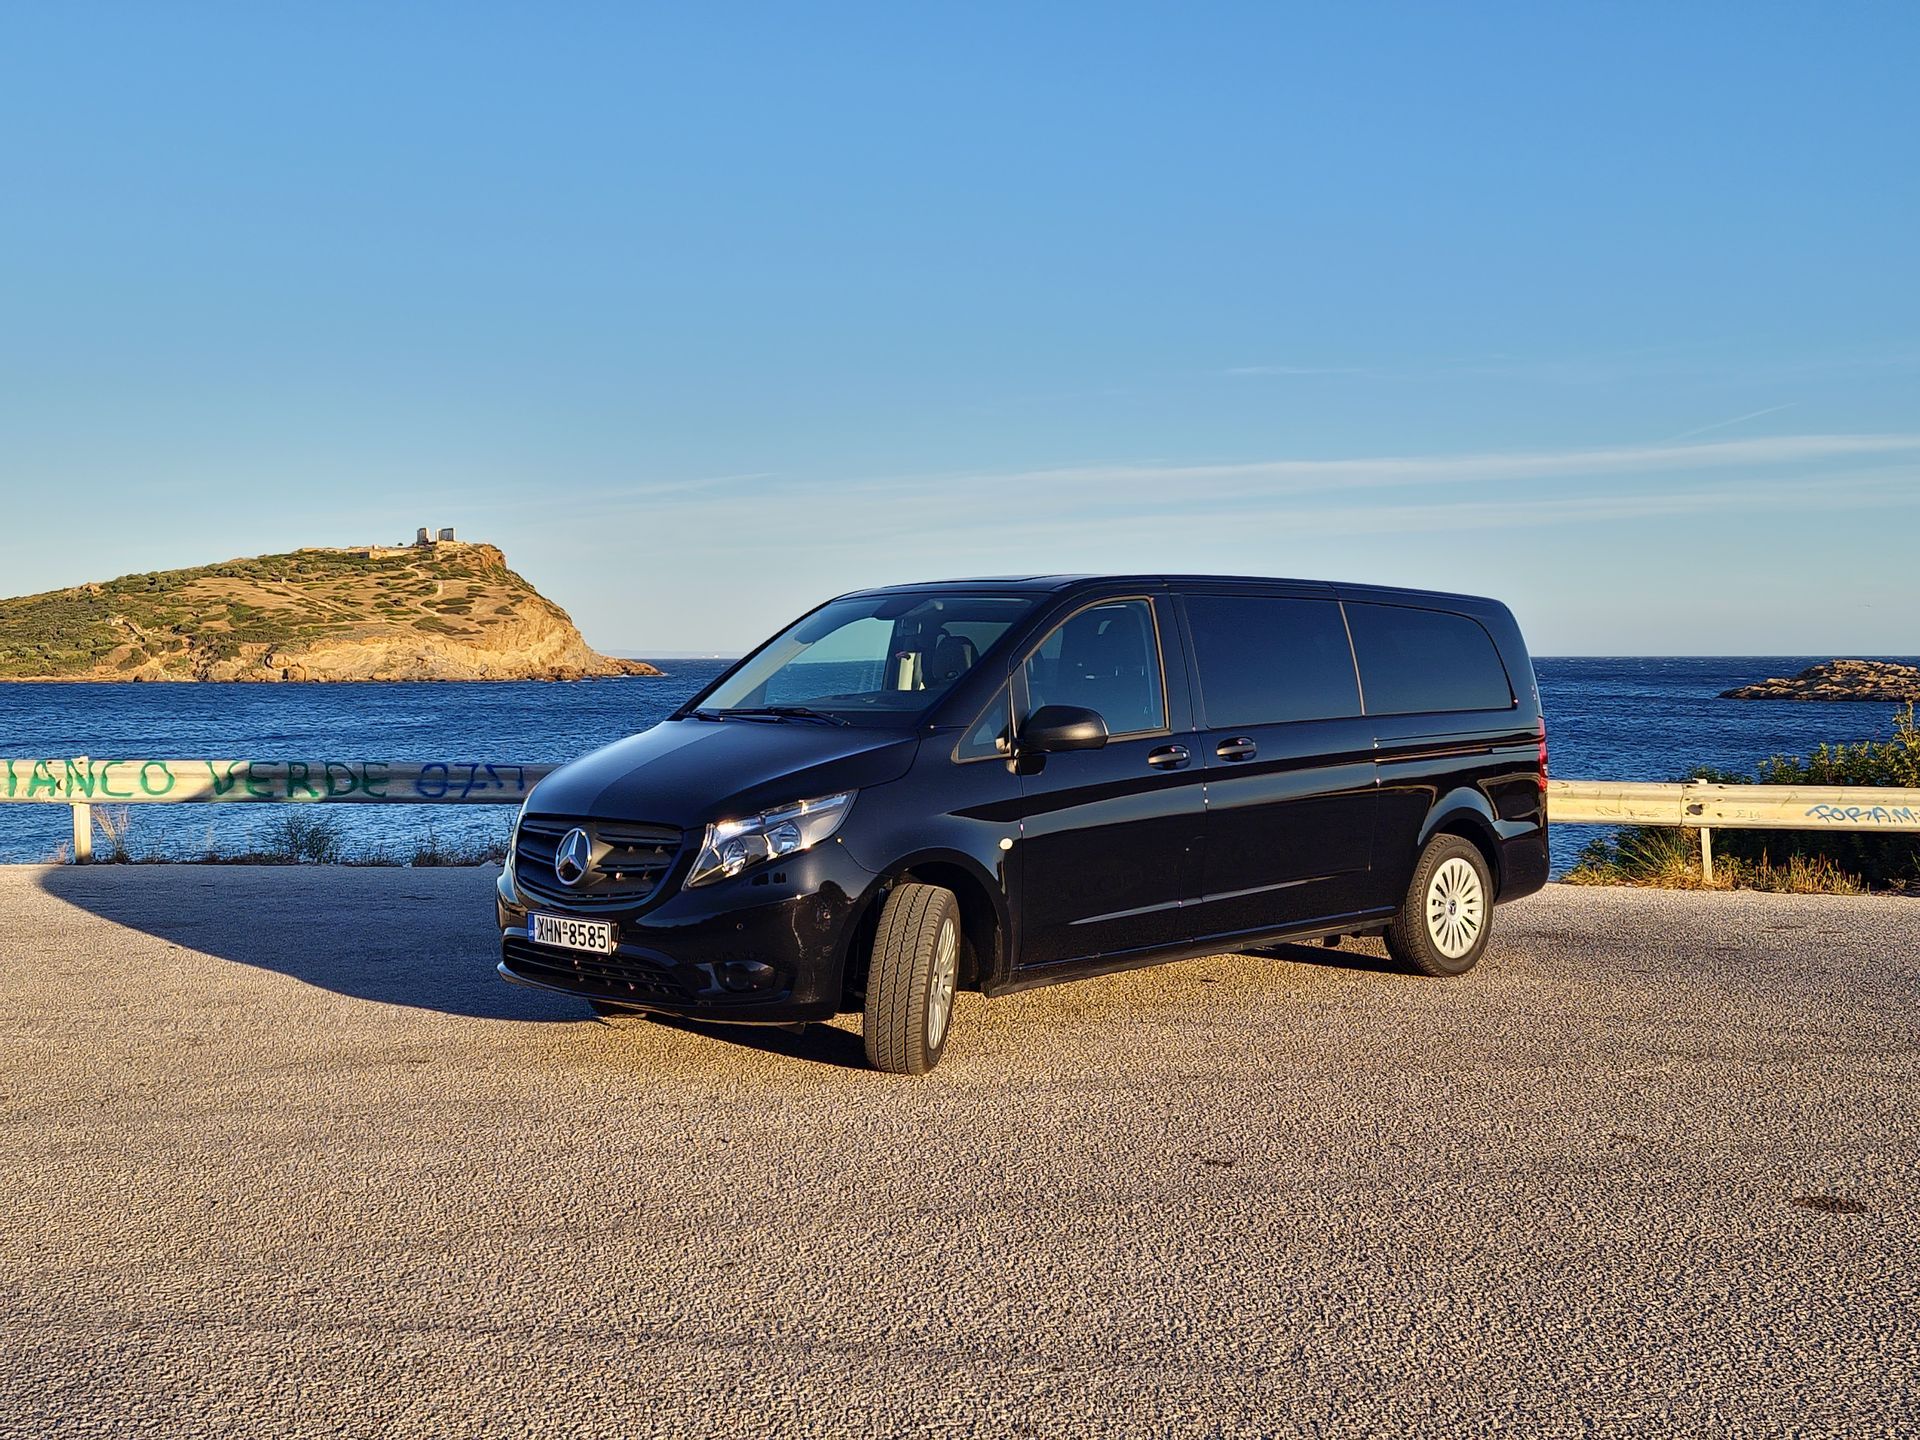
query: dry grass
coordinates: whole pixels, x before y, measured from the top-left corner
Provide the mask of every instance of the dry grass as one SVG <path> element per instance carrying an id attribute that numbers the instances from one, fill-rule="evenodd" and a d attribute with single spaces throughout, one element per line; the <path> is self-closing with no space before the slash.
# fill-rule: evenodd
<path id="1" fill-rule="evenodd" d="M 447 842 L 440 837 L 435 826 L 429 820 L 426 834 L 405 863 L 417 868 L 467 866 L 503 862 L 508 852 L 504 837 L 488 841 Z"/>
<path id="2" fill-rule="evenodd" d="M 1810 857 L 1794 854 L 1783 864 L 1739 862 L 1739 887 L 1793 894 L 1824 894 L 1855 895 L 1867 893 L 1869 887 L 1857 877 L 1844 871 L 1831 859 L 1821 856 Z"/>
<path id="3" fill-rule="evenodd" d="M 127 844 L 131 828 L 131 808 L 127 806 L 103 806 L 92 809 L 91 816 L 93 827 L 104 846 L 95 845 L 95 859 L 115 863 L 128 863 L 132 858 Z"/>
<path id="4" fill-rule="evenodd" d="M 212 823 L 208 824 L 201 847 L 193 854 L 173 853 L 151 844 L 136 845 L 131 806 L 94 807 L 91 818 L 99 839 L 94 852 L 95 863 L 130 864 L 285 865 L 341 865 L 357 867 L 468 867 L 503 862 L 508 849 L 505 834 L 477 840 L 447 840 L 429 820 L 424 836 L 397 845 L 350 846 L 337 815 L 289 806 L 268 835 L 268 844 L 239 850 L 221 850 Z M 48 856 L 51 863 L 65 864 L 71 857 L 71 846 L 64 841 Z"/>
<path id="5" fill-rule="evenodd" d="M 1859 877 L 1844 870 L 1827 856 L 1792 853 L 1782 862 L 1775 862 L 1763 851 L 1758 858 L 1716 854 L 1712 882 L 1703 878 L 1698 837 L 1694 832 L 1678 828 L 1629 827 L 1611 840 L 1597 840 L 1588 846 L 1573 869 L 1564 877 L 1567 883 L 1581 885 L 1622 885 L 1691 890 L 1724 890 L 1743 889 L 1792 894 L 1866 894 L 1869 888 Z"/>

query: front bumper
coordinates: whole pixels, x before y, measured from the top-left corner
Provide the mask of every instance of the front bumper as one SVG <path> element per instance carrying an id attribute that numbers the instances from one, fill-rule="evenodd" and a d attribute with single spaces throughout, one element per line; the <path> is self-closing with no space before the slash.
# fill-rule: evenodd
<path id="1" fill-rule="evenodd" d="M 533 943 L 528 912 L 571 913 L 543 899 L 520 895 L 509 867 L 497 881 L 497 917 L 502 939 L 499 972 L 506 980 L 642 1010 L 693 1017 L 755 1023 L 790 1023 L 830 1018 L 841 1010 L 843 973 L 854 929 L 879 878 L 858 866 L 836 836 L 815 849 L 708 886 L 676 892 L 636 911 L 574 911 L 578 918 L 612 922 L 616 947 L 612 954 L 592 954 Z"/>

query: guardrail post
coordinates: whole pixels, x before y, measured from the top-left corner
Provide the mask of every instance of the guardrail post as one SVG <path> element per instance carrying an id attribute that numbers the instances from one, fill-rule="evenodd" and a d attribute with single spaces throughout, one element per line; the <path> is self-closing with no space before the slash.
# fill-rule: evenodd
<path id="1" fill-rule="evenodd" d="M 72 818 L 72 848 L 73 864 L 89 864 L 93 858 L 91 811 L 90 803 L 75 802 L 71 804 Z M 82 774 L 90 773 L 90 762 L 87 756 L 73 757 L 68 768 L 69 779 L 77 771 Z M 87 793 L 92 793 L 89 786 Z"/>
<path id="2" fill-rule="evenodd" d="M 1708 886 L 1712 885 L 1714 878 L 1713 869 L 1712 828 L 1702 826 L 1699 831 L 1703 880 Z"/>

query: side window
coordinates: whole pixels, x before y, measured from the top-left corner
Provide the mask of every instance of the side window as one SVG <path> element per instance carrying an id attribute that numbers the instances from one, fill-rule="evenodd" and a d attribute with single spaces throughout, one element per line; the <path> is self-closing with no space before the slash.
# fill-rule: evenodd
<path id="1" fill-rule="evenodd" d="M 1186 600 L 1206 722 L 1209 728 L 1229 728 L 1360 715 L 1360 696 L 1346 628 L 1336 601 L 1196 593 Z"/>
<path id="2" fill-rule="evenodd" d="M 1455 613 L 1378 604 L 1350 604 L 1345 608 L 1361 673 L 1368 714 L 1398 714 L 1511 708 L 1515 702 L 1510 682 L 1491 636 L 1475 619 Z"/>
<path id="3" fill-rule="evenodd" d="M 1003 686 L 992 702 L 956 747 L 955 759 L 964 760 L 1003 757 L 1009 754 L 1011 732 L 1009 691 Z"/>
<path id="4" fill-rule="evenodd" d="M 1163 730 L 1167 724 L 1160 649 L 1150 600 L 1128 599 L 1095 604 L 1072 615 L 1053 631 L 1025 663 L 1028 714 L 1048 703 L 1081 706 L 1100 714 L 1113 736 Z"/>

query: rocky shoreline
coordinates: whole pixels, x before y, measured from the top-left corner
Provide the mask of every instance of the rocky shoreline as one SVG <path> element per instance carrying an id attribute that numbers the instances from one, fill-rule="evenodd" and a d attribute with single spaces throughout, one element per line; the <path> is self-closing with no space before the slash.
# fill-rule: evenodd
<path id="1" fill-rule="evenodd" d="M 1920 701 L 1920 667 L 1891 662 L 1853 659 L 1838 659 L 1809 667 L 1792 677 L 1777 677 L 1721 692 L 1721 698 L 1843 702 L 1885 702 L 1902 703 Z"/>

